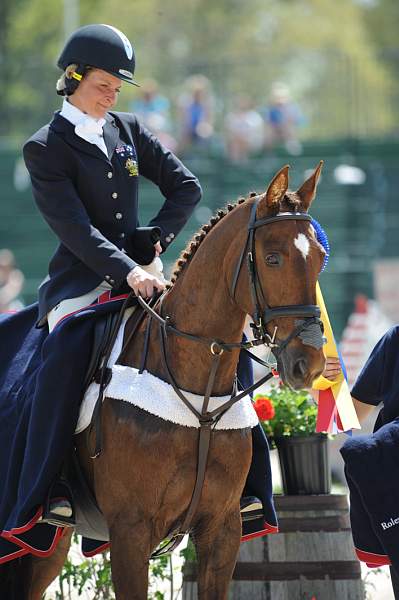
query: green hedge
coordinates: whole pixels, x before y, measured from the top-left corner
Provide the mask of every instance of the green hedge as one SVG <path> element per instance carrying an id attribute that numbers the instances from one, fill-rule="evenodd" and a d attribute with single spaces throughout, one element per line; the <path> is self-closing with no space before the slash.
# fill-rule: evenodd
<path id="1" fill-rule="evenodd" d="M 303 180 L 305 171 L 314 167 L 322 157 L 325 162 L 318 197 L 311 212 L 327 231 L 332 249 L 331 259 L 327 271 L 321 275 L 321 283 L 336 334 L 339 336 L 352 309 L 354 295 L 360 291 L 372 297 L 372 262 L 379 257 L 390 257 L 399 255 L 397 239 L 399 212 L 395 195 L 399 182 L 398 160 L 399 142 L 361 142 L 354 140 L 342 140 L 341 142 L 305 144 L 301 156 L 289 157 L 282 148 L 273 153 L 253 158 L 244 164 L 233 165 L 220 156 L 195 156 L 186 158 L 186 163 L 200 179 L 204 192 L 203 202 L 164 258 L 169 269 L 189 239 L 214 210 L 253 190 L 262 191 L 274 173 L 285 163 L 291 164 L 291 188 L 295 189 Z M 29 184 L 18 149 L 2 148 L 0 152 L 0 247 L 10 247 L 26 277 L 24 296 L 25 303 L 34 301 L 38 284 L 46 274 L 48 261 L 56 245 L 56 240 L 39 214 L 32 199 Z M 141 220 L 143 225 L 156 213 L 162 202 L 161 193 L 151 184 L 143 179 L 140 192 Z M 365 183 L 360 185 L 338 184 L 334 171 L 340 164 L 360 167 L 366 175 Z"/>

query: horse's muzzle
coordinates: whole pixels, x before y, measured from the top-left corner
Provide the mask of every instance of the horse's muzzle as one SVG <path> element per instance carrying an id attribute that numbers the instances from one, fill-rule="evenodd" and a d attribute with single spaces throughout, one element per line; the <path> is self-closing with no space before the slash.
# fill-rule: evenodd
<path id="1" fill-rule="evenodd" d="M 284 383 L 296 390 L 310 388 L 314 380 L 321 375 L 324 369 L 325 359 L 322 350 L 317 351 L 311 350 L 305 353 L 301 349 L 290 349 L 286 348 L 281 354 L 277 364 L 279 373 Z"/>

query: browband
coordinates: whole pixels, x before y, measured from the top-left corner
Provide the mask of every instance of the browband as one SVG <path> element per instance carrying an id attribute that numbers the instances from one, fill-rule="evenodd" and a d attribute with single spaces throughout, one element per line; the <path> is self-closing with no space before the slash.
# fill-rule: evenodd
<path id="1" fill-rule="evenodd" d="M 255 229 L 261 226 L 275 222 L 283 220 L 295 220 L 312 221 L 312 217 L 306 213 L 299 213 L 287 214 L 278 214 L 272 217 L 267 217 L 259 220 L 255 220 L 248 225 L 248 229 Z M 255 217 L 256 215 L 256 211 L 254 211 Z"/>

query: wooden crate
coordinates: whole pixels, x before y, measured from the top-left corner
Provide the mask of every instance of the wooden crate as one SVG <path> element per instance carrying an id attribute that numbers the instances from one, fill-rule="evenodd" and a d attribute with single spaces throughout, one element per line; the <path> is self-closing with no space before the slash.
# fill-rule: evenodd
<path id="1" fill-rule="evenodd" d="M 364 591 L 361 576 L 360 564 L 355 557 L 350 529 L 347 499 L 344 495 L 319 495 L 317 496 L 276 496 L 275 501 L 279 519 L 280 533 L 268 535 L 242 544 L 229 593 L 229 600 L 364 600 Z M 184 569 L 183 600 L 197 600 L 196 571 L 194 564 L 187 564 Z"/>

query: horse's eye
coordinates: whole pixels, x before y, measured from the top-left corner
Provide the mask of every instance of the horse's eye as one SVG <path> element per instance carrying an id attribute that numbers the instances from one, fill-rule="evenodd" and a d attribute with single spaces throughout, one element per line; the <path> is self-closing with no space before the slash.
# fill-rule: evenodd
<path id="1" fill-rule="evenodd" d="M 281 263 L 280 256 L 276 253 L 271 253 L 266 255 L 265 259 L 268 266 L 279 266 Z"/>

